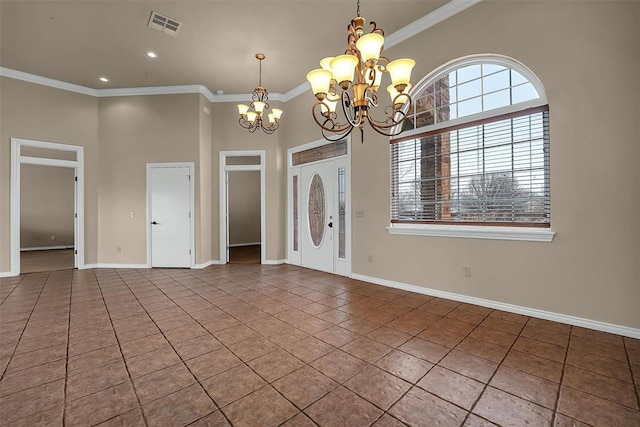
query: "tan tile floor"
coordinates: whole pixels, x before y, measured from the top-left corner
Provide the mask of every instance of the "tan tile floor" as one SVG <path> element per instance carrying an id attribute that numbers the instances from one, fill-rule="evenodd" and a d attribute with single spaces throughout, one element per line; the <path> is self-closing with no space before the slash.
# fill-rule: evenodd
<path id="1" fill-rule="evenodd" d="M 463 426 L 640 426 L 640 340 L 632 339 L 384 287 L 290 266 L 228 265 L 199 270 L 93 270 L 38 273 L 0 280 L 0 425 L 35 426 L 183 426 L 277 426 L 367 426 L 434 425 Z"/>

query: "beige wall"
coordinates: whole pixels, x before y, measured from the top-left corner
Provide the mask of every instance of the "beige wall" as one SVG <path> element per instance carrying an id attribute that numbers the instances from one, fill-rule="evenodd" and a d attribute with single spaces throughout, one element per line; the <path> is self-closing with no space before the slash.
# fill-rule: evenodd
<path id="1" fill-rule="evenodd" d="M 200 147 L 200 104 L 199 95 L 193 95 L 139 96 L 100 98 L 99 113 L 100 166 L 99 171 L 99 203 L 100 223 L 98 239 L 99 259 L 101 263 L 147 264 L 146 178 L 146 163 L 194 162 L 197 176 L 200 169 L 199 151 Z M 195 214 L 197 230 L 201 229 L 201 219 L 198 209 Z M 130 212 L 135 212 L 135 217 L 131 219 Z"/>
<path id="2" fill-rule="evenodd" d="M 640 225 L 637 213 L 640 208 L 639 173 L 640 61 L 640 2 L 483 2 L 385 52 L 392 59 L 409 55 L 418 61 L 411 81 L 416 82 L 432 70 L 449 61 L 469 54 L 492 53 L 507 55 L 523 62 L 540 78 L 546 89 L 550 106 L 551 148 L 551 195 L 552 229 L 557 233 L 553 243 L 539 243 L 389 235 L 390 183 L 388 140 L 367 129 L 363 146 L 355 136 L 352 146 L 352 210 L 365 210 L 365 218 L 353 218 L 353 273 L 632 327 L 640 329 Z M 308 112 L 313 99 L 309 92 L 288 103 L 289 120 L 299 126 L 287 127 L 285 141 L 290 146 L 318 139 L 319 129 L 314 129 Z M 463 265 L 472 267 L 472 278 L 463 277 Z M 371 253 L 374 262 L 366 262 Z"/>
<path id="3" fill-rule="evenodd" d="M 257 171 L 236 171 L 228 174 L 228 201 L 229 223 L 229 245 L 237 245 L 261 242 L 260 225 L 260 173 Z"/>
<path id="4" fill-rule="evenodd" d="M 20 227 L 20 247 L 24 249 L 57 246 L 74 247 L 74 189 L 75 185 L 74 178 L 75 174 L 72 168 L 40 166 L 26 164 L 21 166 Z"/>
<path id="5" fill-rule="evenodd" d="M 97 98 L 3 77 L 0 77 L 0 272 L 10 271 L 10 141 L 11 137 L 84 146 L 85 180 L 85 263 L 95 263 L 98 259 L 97 247 L 98 211 L 98 102 Z"/>
<path id="6" fill-rule="evenodd" d="M 211 116 L 212 105 L 204 96 L 200 95 L 199 98 L 200 117 L 199 122 L 199 168 L 195 174 L 200 176 L 196 181 L 196 188 L 195 192 L 196 204 L 196 210 L 198 213 L 198 221 L 196 221 L 196 263 L 201 264 L 212 260 L 212 225 L 211 221 L 212 209 L 212 201 L 211 197 L 214 184 L 212 173 L 212 125 Z"/>

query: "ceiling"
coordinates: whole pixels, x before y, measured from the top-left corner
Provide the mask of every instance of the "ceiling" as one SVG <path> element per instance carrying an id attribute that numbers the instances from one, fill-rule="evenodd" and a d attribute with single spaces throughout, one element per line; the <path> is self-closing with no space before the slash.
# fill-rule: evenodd
<path id="1" fill-rule="evenodd" d="M 0 0 L 0 66 L 95 89 L 202 84 L 214 93 L 220 89 L 226 94 L 251 92 L 258 82 L 258 61 L 254 56 L 258 51 L 267 54 L 263 66 L 263 84 L 271 93 L 285 93 L 304 82 L 307 71 L 318 67 L 319 58 L 341 54 L 346 47 L 346 26 L 356 14 L 356 0 L 251 0 L 163 1 L 131 0 L 125 1 L 99 0 L 53 1 Z M 375 22 L 389 35 L 448 2 L 425 0 L 361 0 L 361 15 Z M 152 10 L 184 24 L 175 37 L 147 27 Z M 144 54 L 150 50 L 157 52 L 159 58 L 151 59 Z M 106 75 L 110 81 L 104 84 L 97 79 Z"/>

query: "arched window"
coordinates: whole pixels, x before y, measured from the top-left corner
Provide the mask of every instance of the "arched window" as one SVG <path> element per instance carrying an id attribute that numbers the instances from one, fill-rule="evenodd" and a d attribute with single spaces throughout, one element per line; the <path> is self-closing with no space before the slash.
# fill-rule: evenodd
<path id="1" fill-rule="evenodd" d="M 415 223 L 549 227 L 550 219 L 548 106 L 543 86 L 534 74 L 523 65 L 509 58 L 491 55 L 466 58 L 447 64 L 423 79 L 412 91 L 413 102 L 405 132 L 391 140 L 392 192 L 392 224 Z"/>

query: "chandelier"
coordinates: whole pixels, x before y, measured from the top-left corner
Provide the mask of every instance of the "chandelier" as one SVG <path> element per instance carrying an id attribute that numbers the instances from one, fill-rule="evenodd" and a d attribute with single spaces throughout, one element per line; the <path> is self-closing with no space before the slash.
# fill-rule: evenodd
<path id="1" fill-rule="evenodd" d="M 266 134 L 271 134 L 277 130 L 279 126 L 279 120 L 284 111 L 275 107 L 269 114 L 268 91 L 262 85 L 261 75 L 262 67 L 262 62 L 265 58 L 265 54 L 258 53 L 254 56 L 259 60 L 260 65 L 259 70 L 259 84 L 252 94 L 252 101 L 250 105 L 242 104 L 237 105 L 240 116 L 239 123 L 243 128 L 248 129 L 251 133 L 255 132 L 258 128 L 262 129 Z M 267 113 L 268 124 L 265 124 L 264 117 L 265 113 Z M 253 107 L 252 111 L 248 110 Z"/>
<path id="2" fill-rule="evenodd" d="M 367 121 L 376 132 L 387 136 L 398 135 L 404 129 L 401 125 L 406 118 L 406 112 L 410 108 L 412 100 L 408 92 L 411 87 L 410 80 L 411 71 L 415 64 L 413 59 L 406 58 L 390 61 L 381 55 L 384 43 L 384 32 L 371 20 L 371 33 L 364 34 L 365 18 L 360 16 L 360 0 L 357 0 L 357 15 L 347 27 L 347 49 L 343 55 L 325 58 L 320 61 L 321 68 L 310 71 L 307 75 L 307 79 L 311 84 L 316 100 L 312 107 L 312 115 L 316 123 L 321 127 L 324 138 L 330 141 L 336 141 L 345 137 L 356 127 L 361 130 L 361 140 L 363 140 L 363 129 Z M 379 106 L 378 91 L 385 73 L 390 74 L 391 84 L 387 87 L 392 103 L 384 109 L 385 116 L 381 121 L 371 117 L 371 109 Z M 342 113 L 340 118 L 335 108 L 340 101 Z"/>

